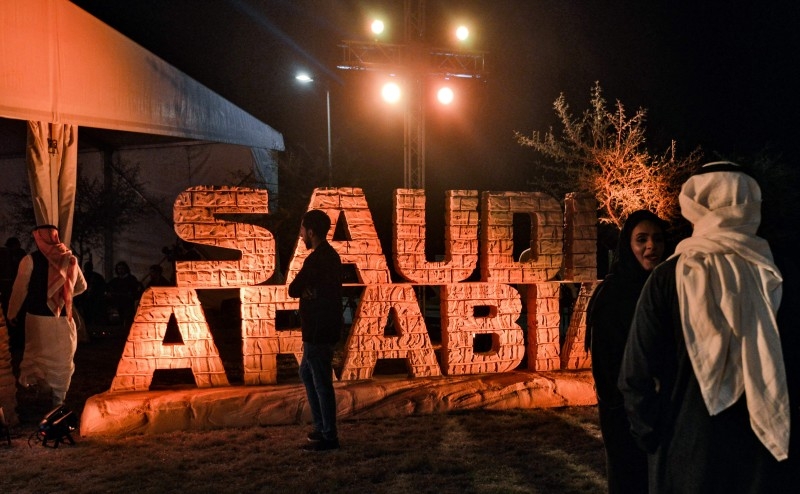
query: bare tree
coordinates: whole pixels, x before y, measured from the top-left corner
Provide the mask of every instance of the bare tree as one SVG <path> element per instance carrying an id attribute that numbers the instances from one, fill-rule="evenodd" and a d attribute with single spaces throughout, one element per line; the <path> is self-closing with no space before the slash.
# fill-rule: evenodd
<path id="1" fill-rule="evenodd" d="M 145 187 L 141 180 L 138 166 L 124 163 L 114 165 L 111 183 L 106 184 L 102 178 L 89 179 L 79 171 L 77 180 L 71 247 L 78 258 L 83 262 L 83 256 L 94 249 L 103 250 L 106 235 L 120 232 L 143 217 L 148 203 L 140 191 Z M 4 200 L 13 205 L 9 213 L 17 227 L 15 233 L 20 234 L 25 231 L 24 225 L 31 225 L 35 216 L 28 184 L 20 190 L 2 193 Z"/>
<path id="2" fill-rule="evenodd" d="M 145 216 L 148 209 L 153 207 L 153 203 L 145 197 L 143 191 L 146 185 L 141 179 L 138 165 L 118 161 L 111 168 L 111 173 L 105 178 L 95 178 L 91 179 L 79 174 L 77 185 L 73 231 L 72 248 L 79 257 L 94 249 L 104 249 L 108 240 Z"/>
<path id="3" fill-rule="evenodd" d="M 645 146 L 645 109 L 640 109 L 630 118 L 626 115 L 623 104 L 617 100 L 615 111 L 608 110 L 599 82 L 591 90 L 590 108 L 579 117 L 574 117 L 562 92 L 554 103 L 554 109 L 564 129 L 558 138 L 551 127 L 546 133 L 534 131 L 530 137 L 515 132 L 519 144 L 532 148 L 554 162 L 539 165 L 541 174 L 538 181 L 542 189 L 558 192 L 569 190 L 592 193 L 597 199 L 602 221 L 615 224 L 619 229 L 629 213 L 639 209 L 648 209 L 670 222 L 680 217 L 677 200 L 680 186 L 697 166 L 703 154 L 697 149 L 684 158 L 677 158 L 675 142 L 661 155 L 653 155 Z"/>

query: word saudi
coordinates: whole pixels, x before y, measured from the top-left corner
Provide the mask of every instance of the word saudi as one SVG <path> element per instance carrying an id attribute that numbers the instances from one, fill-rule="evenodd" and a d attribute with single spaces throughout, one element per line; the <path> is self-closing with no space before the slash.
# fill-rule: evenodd
<path id="1" fill-rule="evenodd" d="M 370 379 L 378 359 L 403 359 L 411 377 L 509 372 L 517 368 L 527 354 L 529 370 L 549 370 L 587 368 L 589 358 L 583 351 L 583 305 L 596 279 L 596 204 L 592 198 L 567 193 L 563 207 L 550 195 L 533 192 L 480 192 L 472 190 L 454 190 L 445 192 L 445 260 L 428 262 L 425 255 L 425 191 L 401 188 L 395 191 L 393 221 L 393 261 L 395 269 L 408 283 L 392 283 L 387 263 L 363 191 L 358 188 L 323 188 L 314 190 L 308 209 L 323 209 L 348 240 L 333 240 L 334 227 L 327 236 L 344 263 L 354 266 L 362 290 L 345 345 L 341 380 Z M 303 353 L 300 328 L 276 329 L 276 313 L 299 309 L 299 300 L 288 296 L 287 288 L 310 251 L 298 240 L 283 285 L 263 285 L 274 273 L 276 261 L 275 241 L 268 229 L 228 219 L 237 214 L 267 214 L 268 195 L 266 190 L 225 187 L 193 187 L 178 195 L 174 205 L 175 232 L 185 241 L 241 251 L 240 260 L 176 261 L 176 287 L 152 287 L 144 292 L 110 391 L 149 390 L 156 369 L 191 369 L 198 387 L 229 386 L 228 380 L 196 292 L 200 289 L 238 289 L 241 306 L 241 328 L 244 381 L 245 385 L 277 384 L 277 355 Z M 439 361 L 429 336 L 414 287 L 437 286 L 440 294 L 441 345 Z M 583 283 L 564 347 L 559 342 L 559 287 L 564 282 Z M 530 258 L 521 262 L 513 260 L 513 217 L 517 214 L 529 215 L 531 227 Z M 167 344 L 164 340 L 170 319 L 177 323 L 182 342 Z M 491 349 L 475 351 L 477 335 L 490 335 Z M 465 282 L 480 264 L 481 282 Z M 518 324 L 525 300 L 527 329 Z M 387 334 L 389 320 L 395 329 Z"/>

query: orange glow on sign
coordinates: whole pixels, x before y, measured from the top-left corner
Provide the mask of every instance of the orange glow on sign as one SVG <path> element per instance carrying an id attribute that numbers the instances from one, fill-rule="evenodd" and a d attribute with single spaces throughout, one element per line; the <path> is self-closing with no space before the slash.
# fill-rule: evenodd
<path id="1" fill-rule="evenodd" d="M 587 369 L 591 359 L 584 349 L 584 306 L 596 281 L 596 204 L 593 199 L 568 194 L 564 209 L 550 195 L 534 192 L 483 192 L 464 190 L 446 191 L 446 237 L 449 243 L 444 261 L 429 262 L 425 257 L 424 189 L 395 190 L 393 263 L 406 282 L 394 283 L 364 193 L 358 187 L 316 189 L 307 208 L 325 211 L 333 223 L 347 225 L 346 240 L 334 240 L 332 229 L 327 238 L 344 263 L 354 266 L 362 291 L 345 346 L 341 380 L 370 379 L 379 359 L 404 359 L 411 377 L 503 373 L 517 368 L 525 355 L 531 370 Z M 147 391 L 157 369 L 191 369 L 198 388 L 230 386 L 224 366 L 197 294 L 197 288 L 238 288 L 241 310 L 242 355 L 245 385 L 277 384 L 277 355 L 292 354 L 299 362 L 303 346 L 300 328 L 276 328 L 277 312 L 298 310 L 299 300 L 288 296 L 287 285 L 262 285 L 271 275 L 275 265 L 275 243 L 270 232 L 254 225 L 219 219 L 218 214 L 244 212 L 267 214 L 268 191 L 234 187 L 193 187 L 180 194 L 174 205 L 175 231 L 182 240 L 238 250 L 242 255 L 239 261 L 213 260 L 176 262 L 176 287 L 153 287 L 143 293 L 110 392 Z M 442 362 L 437 360 L 415 290 L 415 285 L 438 286 L 441 296 Z M 564 282 L 583 284 L 564 345 L 560 344 L 559 281 L 552 281 L 560 271 Z M 513 259 L 512 219 L 515 213 L 531 216 L 531 246 L 537 255 L 526 262 Z M 288 284 L 296 275 L 310 251 L 299 241 L 285 276 Z M 183 344 L 164 343 L 168 325 L 174 318 Z M 481 260 L 481 281 L 465 282 Z M 490 348 L 476 350 L 478 336 L 491 340 Z M 527 307 L 526 329 L 519 325 L 524 300 Z M 396 335 L 390 335 L 384 330 L 391 320 Z M 478 316 L 475 307 L 488 307 L 488 313 Z"/>

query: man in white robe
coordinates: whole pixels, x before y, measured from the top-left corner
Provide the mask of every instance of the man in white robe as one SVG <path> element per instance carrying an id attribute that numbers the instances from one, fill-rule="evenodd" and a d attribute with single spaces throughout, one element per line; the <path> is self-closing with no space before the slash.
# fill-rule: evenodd
<path id="1" fill-rule="evenodd" d="M 50 224 L 35 227 L 33 234 L 38 250 L 25 256 L 20 263 L 9 303 L 8 316 L 10 324 L 14 324 L 24 302 L 27 315 L 25 319 L 25 348 L 20 367 L 19 383 L 24 387 L 36 386 L 43 389 L 51 389 L 53 407 L 64 403 L 74 370 L 73 358 L 77 347 L 77 333 L 72 311 L 72 298 L 86 290 L 87 284 L 75 257 L 59 239 L 58 229 Z"/>

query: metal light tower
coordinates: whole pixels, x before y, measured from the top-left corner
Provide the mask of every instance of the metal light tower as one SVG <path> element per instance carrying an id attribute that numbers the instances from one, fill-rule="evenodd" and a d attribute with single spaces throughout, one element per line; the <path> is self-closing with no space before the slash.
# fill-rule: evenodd
<path id="1" fill-rule="evenodd" d="M 433 77 L 444 79 L 453 78 L 483 79 L 486 75 L 484 58 L 486 52 L 432 47 L 425 44 L 425 0 L 404 0 L 405 40 L 404 45 L 381 43 L 377 41 L 368 42 L 348 40 L 342 41 L 343 59 L 337 68 L 345 70 L 370 70 L 403 75 L 406 85 L 404 120 L 404 188 L 425 188 L 425 79 Z"/>
<path id="2" fill-rule="evenodd" d="M 328 187 L 332 187 L 332 154 L 331 131 L 330 90 L 330 88 L 328 84 L 325 85 L 326 97 L 327 127 L 327 147 L 328 181 Z M 314 79 L 306 73 L 300 73 L 294 78 L 304 84 L 315 82 Z"/>

